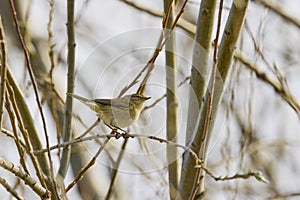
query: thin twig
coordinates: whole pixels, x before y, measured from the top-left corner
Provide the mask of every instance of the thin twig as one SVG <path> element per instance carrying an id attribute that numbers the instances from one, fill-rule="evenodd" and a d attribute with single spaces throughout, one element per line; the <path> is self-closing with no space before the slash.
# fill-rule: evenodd
<path id="1" fill-rule="evenodd" d="M 291 197 L 295 197 L 300 196 L 300 192 L 296 192 L 294 193 L 278 194 L 276 194 L 270 197 L 266 198 L 266 200 L 277 200 L 275 199 L 279 200 L 286 199 L 290 199 Z"/>
<path id="2" fill-rule="evenodd" d="M 162 11 L 158 11 L 147 7 L 142 4 L 139 4 L 136 2 L 131 1 L 127 0 L 122 0 L 120 1 L 136 9 L 144 12 L 156 17 L 162 17 L 164 16 Z M 188 32 L 190 34 L 194 35 L 194 34 L 196 31 L 196 26 L 192 23 L 182 18 L 180 18 L 177 23 L 176 26 L 177 26 Z M 188 2 L 190 2 L 189 0 Z"/>
<path id="3" fill-rule="evenodd" d="M 152 56 L 145 66 L 137 76 L 132 80 L 130 84 L 124 87 L 121 91 L 119 95 L 119 97 L 123 95 L 126 91 L 137 83 L 139 78 L 146 69 L 147 69 L 147 71 L 142 81 L 141 82 L 139 87 L 136 93 L 139 94 L 143 94 L 147 82 L 151 74 L 151 73 L 155 66 L 154 64 L 161 51 L 170 37 L 172 33 L 172 32 L 176 25 L 180 17 L 183 13 L 184 8 L 187 2 L 187 0 L 186 0 L 181 9 L 179 13 L 173 23 L 173 19 L 172 22 L 171 30 L 167 29 L 167 25 L 169 21 L 169 17 L 171 14 L 171 9 L 172 1 L 170 1 L 170 3 L 165 13 L 166 13 L 162 23 L 162 30 L 158 41 L 157 46 L 154 51 Z M 115 175 L 116 176 L 117 175 L 117 171 L 116 170 Z M 121 160 L 121 157 L 119 157 L 119 160 Z"/>
<path id="4" fill-rule="evenodd" d="M 203 159 L 205 158 L 208 134 L 209 134 L 209 130 L 213 107 L 212 109 L 213 104 L 213 100 L 214 96 L 213 96 L 215 88 L 216 76 L 216 75 L 218 60 L 217 56 L 218 52 L 218 45 L 220 32 L 222 15 L 223 5 L 223 0 L 220 0 L 217 24 L 216 36 L 214 42 L 213 62 L 214 60 L 212 69 L 210 90 L 208 93 L 208 98 L 206 103 L 208 104 L 207 109 L 205 120 L 204 127 L 201 140 L 200 153 L 200 158 Z M 199 189 L 200 184 L 201 170 L 204 168 L 200 168 L 196 170 L 196 175 L 194 184 L 189 199 L 192 200 L 194 199 Z"/>
<path id="5" fill-rule="evenodd" d="M 225 181 L 239 179 L 247 179 L 251 177 L 253 177 L 260 182 L 267 183 L 269 182 L 263 177 L 261 172 L 257 171 L 250 171 L 246 173 L 242 174 L 241 173 L 237 173 L 231 176 L 217 176 L 212 173 L 210 169 L 204 166 L 199 167 L 201 168 L 212 178 L 216 181 Z"/>
<path id="6" fill-rule="evenodd" d="M 99 118 L 86 130 L 86 131 L 79 136 L 74 139 L 76 140 L 77 139 L 81 139 L 85 137 L 94 127 L 98 125 L 100 121 Z"/>
<path id="7" fill-rule="evenodd" d="M 104 143 L 102 145 L 88 164 L 82 169 L 80 171 L 74 180 L 66 187 L 65 191 L 66 193 L 83 178 L 84 175 L 88 170 L 90 168 L 95 164 L 97 158 L 104 149 L 109 140 L 109 139 L 110 138 L 106 139 Z"/>
<path id="8" fill-rule="evenodd" d="M 155 66 L 154 64 L 158 56 L 162 49 L 163 48 L 170 37 L 172 33 L 172 32 L 176 26 L 177 23 L 183 13 L 188 0 L 185 0 L 181 7 L 180 11 L 179 12 L 176 16 L 170 29 L 166 29 L 167 27 L 166 28 L 167 23 L 165 22 L 168 20 L 166 17 L 163 23 L 163 29 L 160 36 L 158 46 L 155 50 L 152 57 L 148 62 L 146 66 L 148 66 L 148 70 L 143 80 L 142 81 L 138 90 L 137 93 L 142 93 L 149 78 L 151 73 Z M 167 11 L 168 14 L 171 11 Z"/>
<path id="9" fill-rule="evenodd" d="M 125 152 L 125 150 L 128 140 L 128 138 L 125 138 L 123 143 L 121 147 L 121 152 L 118 156 L 117 161 L 114 168 L 112 168 L 111 179 L 109 188 L 107 194 L 105 198 L 105 200 L 109 200 L 111 196 L 113 193 L 113 189 L 114 185 L 117 175 L 118 170 L 122 159 Z"/>
<path id="10" fill-rule="evenodd" d="M 13 133 L 6 129 L 2 128 L 1 131 L 3 133 L 7 136 L 15 140 L 15 138 L 14 133 Z M 26 146 L 24 142 L 20 140 L 20 142 L 19 140 L 21 147 L 22 145 L 22 148 L 26 149 Z"/>
<path id="11" fill-rule="evenodd" d="M 157 45 L 153 53 L 151 58 L 149 59 L 147 63 L 136 77 L 126 86 L 122 89 L 119 95 L 119 97 L 123 95 L 128 90 L 136 84 L 138 83 L 138 80 L 141 76 L 143 72 L 147 69 L 148 69 L 145 76 L 140 85 L 136 93 L 138 94 L 142 94 L 144 91 L 146 83 L 147 82 L 149 78 L 151 73 L 155 66 L 154 64 L 162 49 L 168 39 L 170 35 L 171 31 L 165 36 L 164 35 L 164 29 L 166 29 L 166 22 L 168 19 L 169 14 L 170 10 L 170 6 L 168 11 L 167 14 L 163 20 L 162 25 L 162 30 L 160 35 L 158 41 Z"/>
<path id="12" fill-rule="evenodd" d="M 28 134 L 27 138 L 29 139 L 29 143 L 32 145 L 32 149 L 35 150 L 41 149 L 43 148 L 42 144 L 40 140 L 40 136 L 37 131 L 33 120 L 29 110 L 28 106 L 25 101 L 24 97 L 17 83 L 12 74 L 8 66 L 7 71 L 7 87 L 8 89 L 8 84 L 12 87 L 16 102 L 18 102 L 17 107 L 17 109 L 20 115 L 22 122 L 26 128 L 26 134 Z M 43 154 L 45 155 L 38 156 L 37 159 L 38 159 L 37 163 L 40 165 L 43 172 L 47 177 L 50 177 L 50 173 L 49 162 L 47 155 L 49 154 Z M 49 187 L 51 191 L 54 191 L 53 187 L 54 187 L 51 181 L 51 179 L 46 179 L 48 189 Z M 33 154 L 33 151 L 28 153 Z"/>
<path id="13" fill-rule="evenodd" d="M 29 174 L 29 170 L 27 168 L 25 160 L 25 155 L 24 150 L 28 148 L 26 146 L 25 144 L 25 149 L 22 147 L 20 138 L 17 130 L 14 113 L 12 111 L 10 103 L 8 99 L 8 96 L 10 95 L 5 95 L 6 101 L 5 100 L 5 105 L 7 112 L 8 113 L 11 125 L 12 128 L 14 141 L 18 151 L 20 159 L 20 162 L 25 172 Z"/>
<path id="14" fill-rule="evenodd" d="M 50 63 L 50 70 L 49 75 L 51 83 L 52 88 L 54 88 L 53 81 L 53 71 L 55 66 L 54 57 L 54 45 L 52 40 L 53 38 L 53 33 L 51 27 L 52 22 L 53 20 L 54 6 L 54 2 L 53 0 L 49 0 L 50 11 L 49 12 L 49 20 L 47 25 L 48 37 L 48 44 L 49 48 L 48 52 Z"/>
<path id="15" fill-rule="evenodd" d="M 14 21 L 17 34 L 23 50 L 24 56 L 25 54 L 26 65 L 33 87 L 36 99 L 36 104 L 37 102 L 39 112 L 42 120 L 43 128 L 46 141 L 46 145 L 47 149 L 49 148 L 49 136 L 47 132 L 45 117 L 43 113 L 43 109 L 40 100 L 38 90 L 35 78 L 33 73 L 29 54 L 22 35 L 20 29 L 16 11 L 15 8 L 13 0 L 9 0 L 11 9 L 13 16 Z M 53 165 L 51 157 L 50 150 L 48 150 L 48 156 L 49 161 L 50 165 L 50 173 L 53 177 Z"/>
<path id="16" fill-rule="evenodd" d="M 155 66 L 154 65 L 155 62 L 164 45 L 165 45 L 169 38 L 177 23 L 184 11 L 184 9 L 188 0 L 185 0 L 185 1 L 182 6 L 173 23 L 170 30 L 167 31 L 167 35 L 165 32 L 166 26 L 165 28 L 166 23 L 163 22 L 163 29 L 160 35 L 157 46 L 152 56 L 149 60 L 145 66 L 135 78 L 127 85 L 122 89 L 119 95 L 119 97 L 126 93 L 126 91 L 127 91 L 136 84 L 138 83 L 138 80 L 141 76 L 143 72 L 147 69 L 148 69 L 145 75 L 143 80 L 142 80 L 140 85 L 139 88 L 136 93 L 143 93 L 146 83 L 147 82 L 149 78 L 151 73 Z M 165 17 L 164 22 L 166 19 Z"/>
<path id="17" fill-rule="evenodd" d="M 142 113 L 146 110 L 151 108 L 155 106 L 166 97 L 166 94 L 163 95 L 159 98 L 157 99 L 151 104 L 147 106 L 145 106 L 141 113 Z M 190 76 L 189 76 L 187 77 L 186 77 L 183 81 L 179 83 L 177 87 L 179 88 L 180 87 L 186 82 L 189 80 L 190 80 Z"/>
<path id="18" fill-rule="evenodd" d="M 12 196 L 18 200 L 24 200 L 24 198 L 19 195 L 15 190 L 15 189 L 10 186 L 5 179 L 0 177 L 0 183 Z"/>
<path id="19" fill-rule="evenodd" d="M 277 2 L 277 1 L 259 0 L 257 0 L 253 2 L 258 2 L 260 3 L 271 10 L 272 11 L 280 16 L 288 22 L 289 22 L 293 23 L 296 27 L 300 28 L 300 19 L 297 18 L 290 14 L 291 13 L 283 9 L 283 6 L 278 3 Z"/>
<path id="20" fill-rule="evenodd" d="M 21 115 L 16 102 L 14 92 L 11 86 L 9 85 L 7 85 L 7 90 L 9 95 L 10 101 L 13 107 L 18 123 L 19 128 L 22 134 L 24 141 L 25 141 L 26 151 L 29 155 L 31 159 L 33 164 L 36 171 L 36 173 L 43 187 L 46 187 L 46 183 L 44 178 L 43 175 L 42 171 L 40 167 L 40 163 L 38 161 L 36 156 L 34 155 L 32 147 L 28 134 L 27 130 L 26 130 L 22 120 Z M 49 151 L 48 152 L 49 154 Z"/>
<path id="21" fill-rule="evenodd" d="M 82 5 L 78 11 L 77 12 L 77 16 L 76 16 L 74 21 L 74 25 L 77 25 L 80 21 L 82 17 L 88 9 L 87 8 L 89 4 L 91 1 L 92 0 L 85 0 L 82 4 Z"/>
<path id="22" fill-rule="evenodd" d="M 273 80 L 262 71 L 243 54 L 242 52 L 236 51 L 234 55 L 236 59 L 237 59 L 252 71 L 254 72 L 257 77 L 267 83 L 274 88 L 275 91 L 292 107 L 300 119 L 300 105 L 294 96 L 287 87 L 288 86 L 283 85 L 283 82 L 279 82 L 279 83 Z"/>
<path id="23" fill-rule="evenodd" d="M 56 91 L 54 87 L 53 78 L 53 71 L 55 66 L 54 57 L 54 44 L 52 44 L 53 34 L 52 30 L 51 29 L 51 25 L 53 20 L 54 6 L 54 2 L 55 1 L 51 0 L 49 2 L 50 7 L 49 16 L 49 20 L 47 25 L 48 37 L 48 41 L 49 49 L 48 53 L 50 62 L 50 70 L 49 74 L 50 78 L 50 84 L 51 90 L 55 93 Z M 51 178 L 53 185 L 56 185 L 55 180 L 52 164 L 51 158 L 49 155 L 49 159 L 51 168 Z M 58 117 L 54 114 L 53 113 L 53 117 L 56 122 L 58 121 Z M 55 193 L 58 194 L 57 187 L 54 187 Z M 59 130 L 57 129 L 56 133 L 59 134 Z M 54 113 L 56 112 L 51 112 Z M 60 141 L 59 139 L 58 142 Z M 49 147 L 48 145 L 47 148 Z"/>
<path id="24" fill-rule="evenodd" d="M 191 153 L 196 162 L 196 164 L 199 163 L 201 163 L 201 161 L 196 153 L 189 147 L 161 138 L 154 136 L 145 135 L 137 134 L 131 134 L 124 132 L 126 133 L 114 133 L 105 135 L 101 134 L 93 135 L 95 136 L 90 136 L 82 138 L 75 139 L 71 141 L 67 142 L 66 142 L 52 146 L 48 149 L 53 150 L 59 148 L 63 148 L 68 146 L 87 141 L 94 140 L 98 138 L 109 138 L 107 139 L 114 138 L 119 139 L 120 137 L 125 138 L 137 138 L 142 139 L 144 138 L 157 141 L 161 143 L 165 143 L 170 145 L 174 147 L 180 148 Z M 40 150 L 34 151 L 34 154 L 39 155 L 37 154 L 41 154 L 47 152 L 47 150 L 46 149 L 42 149 Z"/>
<path id="25" fill-rule="evenodd" d="M 1 69 L 1 73 L 0 94 L 0 130 L 2 127 L 3 107 L 4 102 L 5 90 L 5 85 L 7 70 L 7 56 L 5 40 L 4 32 L 1 15 L 0 17 L 0 39 L 1 57 L 1 64 L 0 62 Z"/>
<path id="26" fill-rule="evenodd" d="M 105 147 L 110 138 L 114 138 L 118 139 L 121 137 L 126 140 L 131 138 L 148 139 L 156 141 L 170 145 L 177 148 L 181 148 L 186 151 L 190 152 L 195 160 L 195 168 L 201 168 L 216 181 L 223 181 L 241 178 L 246 179 L 251 177 L 255 177 L 259 181 L 263 182 L 267 182 L 260 172 L 253 172 L 251 171 L 245 174 L 240 174 L 238 173 L 232 176 L 218 176 L 214 175 L 210 169 L 204 166 L 204 164 L 195 152 L 189 147 L 161 138 L 154 136 L 135 134 L 131 134 L 127 133 L 119 134 L 111 133 L 113 134 L 103 135 L 99 134 L 83 138 L 79 138 L 74 140 L 50 147 L 51 150 L 79 143 L 86 141 L 94 140 L 100 138 L 107 138 L 98 151 L 86 167 L 80 171 L 78 175 L 66 189 L 66 192 L 70 190 L 77 182 L 81 180 L 83 176 L 90 167 L 94 164 L 96 159 Z M 45 149 L 34 152 L 36 154 L 44 153 L 48 150 Z"/>
<path id="27" fill-rule="evenodd" d="M 260 45 L 261 45 L 260 43 L 256 41 L 253 31 L 248 24 L 246 20 L 245 22 L 245 26 L 244 24 L 246 32 L 249 34 L 250 38 L 252 41 L 253 46 L 255 50 L 255 54 L 256 53 L 260 56 L 262 60 L 266 65 L 268 69 L 270 69 L 275 76 L 277 76 L 277 75 L 274 68 L 272 66 L 265 56 L 261 49 Z"/>

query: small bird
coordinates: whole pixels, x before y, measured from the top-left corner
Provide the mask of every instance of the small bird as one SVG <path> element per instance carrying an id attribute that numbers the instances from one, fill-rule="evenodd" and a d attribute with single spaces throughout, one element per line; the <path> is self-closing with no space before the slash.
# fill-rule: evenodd
<path id="1" fill-rule="evenodd" d="M 133 94 L 125 96 L 120 98 L 106 99 L 97 99 L 91 100 L 74 94 L 68 93 L 68 95 L 73 97 L 77 99 L 89 107 L 98 114 L 97 115 L 105 124 L 114 129 L 119 129 L 131 126 L 138 118 L 144 106 L 145 101 L 146 101 L 152 97 L 147 97 L 140 94 Z"/>

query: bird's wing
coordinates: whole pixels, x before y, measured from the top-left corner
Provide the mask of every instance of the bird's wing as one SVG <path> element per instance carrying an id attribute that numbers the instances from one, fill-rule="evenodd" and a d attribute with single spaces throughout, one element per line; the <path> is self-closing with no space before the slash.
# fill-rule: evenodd
<path id="1" fill-rule="evenodd" d="M 104 105 L 111 106 L 112 104 L 110 99 L 95 99 L 94 101 L 99 104 Z"/>
<path id="2" fill-rule="evenodd" d="M 119 101 L 121 100 L 116 101 L 113 99 L 95 99 L 95 102 L 98 104 L 109 106 L 113 107 L 111 108 L 127 109 L 129 108 L 129 103 L 127 102 Z"/>

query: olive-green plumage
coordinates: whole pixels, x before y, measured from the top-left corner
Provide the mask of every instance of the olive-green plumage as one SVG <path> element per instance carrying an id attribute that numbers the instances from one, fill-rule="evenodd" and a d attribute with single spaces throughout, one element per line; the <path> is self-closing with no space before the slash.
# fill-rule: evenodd
<path id="1" fill-rule="evenodd" d="M 73 94 L 67 94 L 77 99 L 89 107 L 96 112 L 98 117 L 106 124 L 115 128 L 122 128 L 131 126 L 138 118 L 144 106 L 145 101 L 146 101 L 152 97 L 146 97 L 140 94 L 133 94 L 125 96 L 120 98 L 108 99 L 98 99 L 90 100 L 80 96 Z"/>

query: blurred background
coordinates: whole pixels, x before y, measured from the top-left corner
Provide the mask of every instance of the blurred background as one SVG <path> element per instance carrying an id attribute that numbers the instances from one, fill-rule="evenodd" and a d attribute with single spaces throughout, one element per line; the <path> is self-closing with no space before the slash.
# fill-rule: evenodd
<path id="1" fill-rule="evenodd" d="M 299 1 L 287 0 L 256 0 L 250 2 L 245 21 L 236 50 L 243 53 L 256 66 L 256 70 L 250 69 L 235 57 L 229 76 L 226 81 L 224 94 L 208 149 L 208 161 L 207 166 L 217 176 L 229 176 L 250 171 L 260 171 L 269 183 L 258 182 L 255 178 L 216 181 L 207 175 L 206 182 L 206 199 L 298 199 L 300 195 L 300 182 L 298 178 L 300 165 L 300 131 L 299 114 L 287 102 L 279 91 L 274 90 L 274 83 L 285 90 L 299 102 L 300 98 L 300 46 L 300 24 Z M 76 68 L 75 85 L 75 93 L 88 98 L 110 98 L 118 96 L 123 87 L 131 82 L 152 56 L 157 44 L 162 24 L 163 2 L 156 0 L 149 1 L 145 0 L 134 1 L 120 0 L 78 0 L 75 4 L 75 21 L 76 47 L 75 64 Z M 68 191 L 67 196 L 71 199 L 105 199 L 111 185 L 114 169 L 118 169 L 110 199 L 169 199 L 166 152 L 166 145 L 153 140 L 134 138 L 127 141 L 125 150 L 121 150 L 125 140 L 111 140 L 80 184 Z M 26 43 L 31 55 L 31 61 L 41 96 L 51 145 L 57 144 L 63 120 L 54 114 L 58 106 L 50 103 L 55 98 L 65 99 L 67 79 L 67 8 L 66 1 L 48 1 L 27 0 L 15 1 L 17 12 Z M 175 29 L 177 69 L 179 114 L 178 125 L 178 143 L 184 145 L 189 101 L 189 77 L 191 72 L 192 56 L 196 26 L 200 4 L 200 0 L 189 0 L 178 25 Z M 0 8 L 6 39 L 8 64 L 24 95 L 38 132 L 44 132 L 30 79 L 25 66 L 24 57 L 16 34 L 8 1 L 1 0 Z M 144 111 L 137 123 L 130 127 L 130 133 L 155 136 L 165 138 L 166 101 L 163 99 L 154 106 Z M 158 58 L 144 94 L 153 97 L 146 104 L 151 105 L 166 93 L 166 70 L 163 50 Z M 65 180 L 66 185 L 72 181 L 82 166 L 76 164 L 88 162 L 95 154 L 103 140 L 88 141 L 72 149 L 73 162 Z M 97 118 L 96 114 L 78 101 L 74 101 L 73 114 L 73 124 L 78 134 L 84 132 Z M 13 140 L 2 133 L 0 139 L 0 155 L 13 163 L 19 163 L 18 153 Z M 5 178 L 26 199 L 37 199 L 36 195 L 9 173 L 0 169 L 0 176 Z M 221 34 L 225 25 L 232 2 L 225 0 L 222 17 Z M 90 134 L 109 134 L 109 129 L 102 124 L 94 128 Z M 55 173 L 59 165 L 59 153 L 56 149 L 53 153 L 53 164 Z M 0 195 L 2 199 L 11 199 L 10 194 L 0 186 Z M 7 114 L 4 111 L 3 128 L 11 129 Z M 178 152 L 179 167 L 181 166 L 183 149 L 171 147 Z M 121 163 L 116 162 L 120 152 L 124 153 Z M 91 198 L 89 189 L 97 191 L 97 195 Z M 127 92 L 132 93 L 138 89 L 137 84 Z M 45 146 L 45 136 L 40 133 L 41 140 Z M 84 154 L 81 160 L 76 160 L 77 154 Z M 55 96 L 50 88 L 51 83 L 55 89 Z M 87 178 L 92 186 L 84 185 Z M 257 76 L 257 70 L 265 76 Z M 53 55 L 49 56 L 49 51 L 53 49 Z M 264 77 L 268 77 L 272 81 L 268 82 Z M 269 7 L 269 3 L 278 7 Z M 179 6 L 183 1 L 177 0 Z"/>

